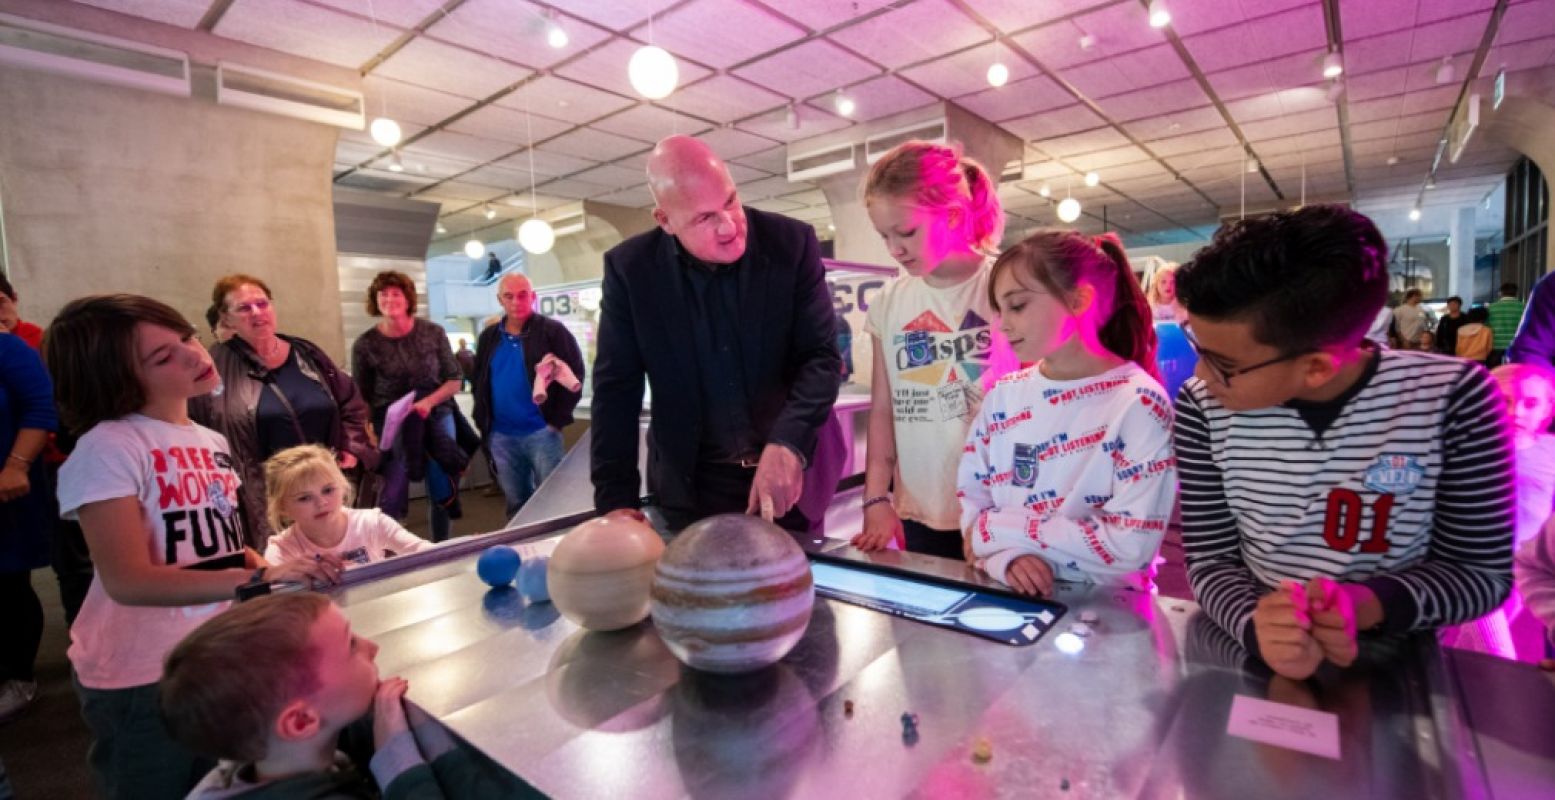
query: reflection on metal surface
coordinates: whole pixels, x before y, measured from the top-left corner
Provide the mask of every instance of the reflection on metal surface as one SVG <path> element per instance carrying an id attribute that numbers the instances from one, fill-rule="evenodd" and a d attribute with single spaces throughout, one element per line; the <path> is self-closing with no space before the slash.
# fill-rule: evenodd
<path id="1" fill-rule="evenodd" d="M 1068 655 L 1076 655 L 1083 651 L 1085 646 L 1085 642 L 1083 638 L 1071 632 L 1066 631 L 1057 635 L 1054 640 L 1054 644 L 1058 650 Z"/>
<path id="2" fill-rule="evenodd" d="M 1092 630 L 1087 638 L 1055 630 L 1052 646 L 1014 648 L 830 600 L 817 600 L 807 634 L 775 667 L 741 678 L 704 675 L 679 667 L 648 622 L 613 634 L 586 633 L 546 608 L 505 592 L 487 593 L 472 570 L 479 546 L 452 560 L 422 564 L 407 556 L 395 569 L 336 595 L 355 625 L 377 639 L 384 672 L 409 679 L 410 699 L 470 746 L 541 791 L 557 797 L 823 797 L 980 796 L 1180 798 L 1439 798 L 1491 796 L 1475 773 L 1474 739 L 1431 703 L 1458 690 L 1434 668 L 1439 656 L 1430 637 L 1369 645 L 1356 667 L 1343 673 L 1323 671 L 1309 684 L 1274 681 L 1190 602 L 1131 592 L 1061 584 L 1054 597 Z M 1339 716 L 1343 758 L 1332 761 L 1227 736 L 1225 721 L 1238 694 L 1312 706 Z M 865 554 L 833 545 L 830 554 L 869 559 L 975 585 L 987 583 L 964 564 L 905 553 Z M 524 548 L 542 553 L 569 523 L 562 520 L 491 535 L 529 539 Z M 909 747 L 901 740 L 902 713 L 919 715 L 919 739 Z M 987 764 L 973 764 L 969 748 L 984 736 L 997 753 Z M 1505 727 L 1481 725 L 1479 748 Z M 1501 759 L 1525 757 L 1514 743 L 1500 748 Z M 587 482 L 569 487 L 576 497 L 587 497 Z M 1531 690 L 1527 702 L 1547 703 Z"/>

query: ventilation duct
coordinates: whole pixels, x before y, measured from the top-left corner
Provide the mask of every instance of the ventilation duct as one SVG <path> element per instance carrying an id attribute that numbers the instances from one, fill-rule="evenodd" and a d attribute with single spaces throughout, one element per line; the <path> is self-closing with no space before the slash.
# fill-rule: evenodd
<path id="1" fill-rule="evenodd" d="M 230 63 L 218 63 L 216 71 L 216 103 L 297 118 L 353 130 L 363 130 L 366 125 L 364 97 L 361 92 L 339 88 Z"/>
<path id="2" fill-rule="evenodd" d="M 854 169 L 857 162 L 854 145 L 852 143 L 795 155 L 791 154 L 788 158 L 788 180 L 792 182 L 810 180 Z"/>
<path id="3" fill-rule="evenodd" d="M 0 13 L 0 64 L 25 69 L 43 71 L 98 82 L 187 97 L 191 94 L 189 61 L 185 53 L 7 15 Z"/>
<path id="4" fill-rule="evenodd" d="M 894 147 L 911 140 L 919 140 L 942 144 L 946 142 L 946 122 L 942 117 L 908 127 L 896 129 L 867 137 L 864 142 L 866 153 L 866 163 L 873 164 Z"/>
<path id="5" fill-rule="evenodd" d="M 550 223 L 556 237 L 560 237 L 584 231 L 587 217 L 583 204 L 579 202 L 540 216 Z"/>

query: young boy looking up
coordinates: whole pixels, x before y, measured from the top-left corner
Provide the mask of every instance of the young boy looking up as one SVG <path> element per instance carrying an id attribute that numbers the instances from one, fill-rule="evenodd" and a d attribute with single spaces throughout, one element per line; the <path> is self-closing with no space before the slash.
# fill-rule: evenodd
<path id="1" fill-rule="evenodd" d="M 378 646 L 352 633 L 346 617 L 323 595 L 300 592 L 258 598 L 217 615 L 189 634 L 169 655 L 160 688 L 162 715 L 173 737 L 193 751 L 222 760 L 191 793 L 189 798 L 378 797 L 380 786 L 385 797 L 442 797 L 436 779 L 411 735 L 401 700 L 408 685 L 399 677 L 380 680 L 374 660 Z M 371 779 L 336 748 L 342 731 L 368 713 L 373 710 Z"/>
<path id="2" fill-rule="evenodd" d="M 1363 337 L 1388 295 L 1386 243 L 1370 219 L 1342 207 L 1313 206 L 1226 226 L 1177 275 L 1178 292 L 1189 314 L 1186 328 L 1200 355 L 1196 372 L 1180 392 L 1174 433 L 1182 487 L 1183 535 L 1191 588 L 1208 615 L 1282 675 L 1303 680 L 1327 659 L 1345 667 L 1355 659 L 1357 631 L 1399 632 L 1432 629 L 1476 618 L 1498 607 L 1509 591 L 1515 505 L 1512 444 L 1500 393 L 1482 365 L 1431 354 L 1378 349 Z"/>

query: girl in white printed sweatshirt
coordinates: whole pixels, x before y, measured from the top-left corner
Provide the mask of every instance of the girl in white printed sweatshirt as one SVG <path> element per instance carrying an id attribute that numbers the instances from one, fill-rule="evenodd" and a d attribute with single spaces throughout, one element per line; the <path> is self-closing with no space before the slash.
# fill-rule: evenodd
<path id="1" fill-rule="evenodd" d="M 995 263 L 990 287 L 991 303 L 1001 316 L 1001 327 L 1021 361 L 1036 364 L 1004 377 L 986 396 L 964 449 L 958 476 L 962 528 L 972 560 L 994 578 L 1025 594 L 1050 595 L 1055 580 L 1087 581 L 1149 589 L 1151 569 L 1173 507 L 1177 480 L 1171 441 L 1171 405 L 1155 375 L 1155 339 L 1150 310 L 1116 237 L 1091 238 L 1072 231 L 1041 231 L 1006 251 Z"/>

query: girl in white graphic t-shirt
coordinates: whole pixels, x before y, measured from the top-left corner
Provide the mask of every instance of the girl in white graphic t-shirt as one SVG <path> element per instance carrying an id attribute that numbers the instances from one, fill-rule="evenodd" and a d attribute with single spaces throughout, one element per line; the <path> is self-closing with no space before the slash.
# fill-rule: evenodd
<path id="1" fill-rule="evenodd" d="M 992 325 L 993 313 L 986 299 L 990 257 L 1002 234 L 1003 215 L 994 184 L 981 166 L 947 146 L 912 140 L 893 149 L 874 164 L 862 190 L 870 218 L 891 254 L 906 272 L 876 295 L 867 311 L 866 331 L 873 336 L 872 401 L 868 431 L 863 530 L 852 542 L 864 550 L 879 550 L 894 542 L 908 550 L 953 558 L 963 557 L 955 488 L 956 469 L 966 430 L 992 380 L 1015 366 L 1014 356 Z"/>
<path id="2" fill-rule="evenodd" d="M 241 517 L 236 508 L 239 480 L 226 438 L 188 420 L 187 400 L 217 389 L 220 379 L 194 328 L 173 308 L 148 297 L 118 294 L 87 297 L 68 303 L 51 325 L 45 338 L 46 358 L 63 420 L 81 438 L 59 473 L 58 498 L 62 517 L 79 520 L 97 571 L 71 632 L 69 656 L 84 717 L 94 737 L 88 760 L 104 797 L 183 797 L 212 765 L 170 738 L 157 711 L 156 689 L 165 657 L 183 636 L 230 603 L 237 588 L 252 581 L 335 582 L 341 565 L 335 559 L 269 568 L 244 544 Z"/>
<path id="3" fill-rule="evenodd" d="M 315 560 L 327 554 L 346 564 L 367 564 L 396 555 L 432 548 L 434 544 L 416 536 L 378 509 L 349 508 L 351 488 L 331 451 L 317 445 L 302 445 L 281 450 L 266 461 L 264 470 L 269 522 L 274 530 L 280 531 L 269 540 L 264 556 L 271 563 L 279 564 L 297 560 Z"/>
<path id="4" fill-rule="evenodd" d="M 1119 242 L 1111 236 L 1093 238 L 1071 231 L 1042 231 L 1004 252 L 994 264 L 990 299 L 1000 311 L 1001 326 L 1018 356 L 1035 365 L 1006 376 L 988 393 L 966 443 L 960 466 L 961 520 L 976 565 L 1022 594 L 1049 595 L 1056 580 L 1105 583 L 1149 589 L 1150 568 L 1164 534 L 1176 494 L 1176 468 L 1171 435 L 1171 405 L 1156 376 L 1156 341 L 1149 308 Z"/>

